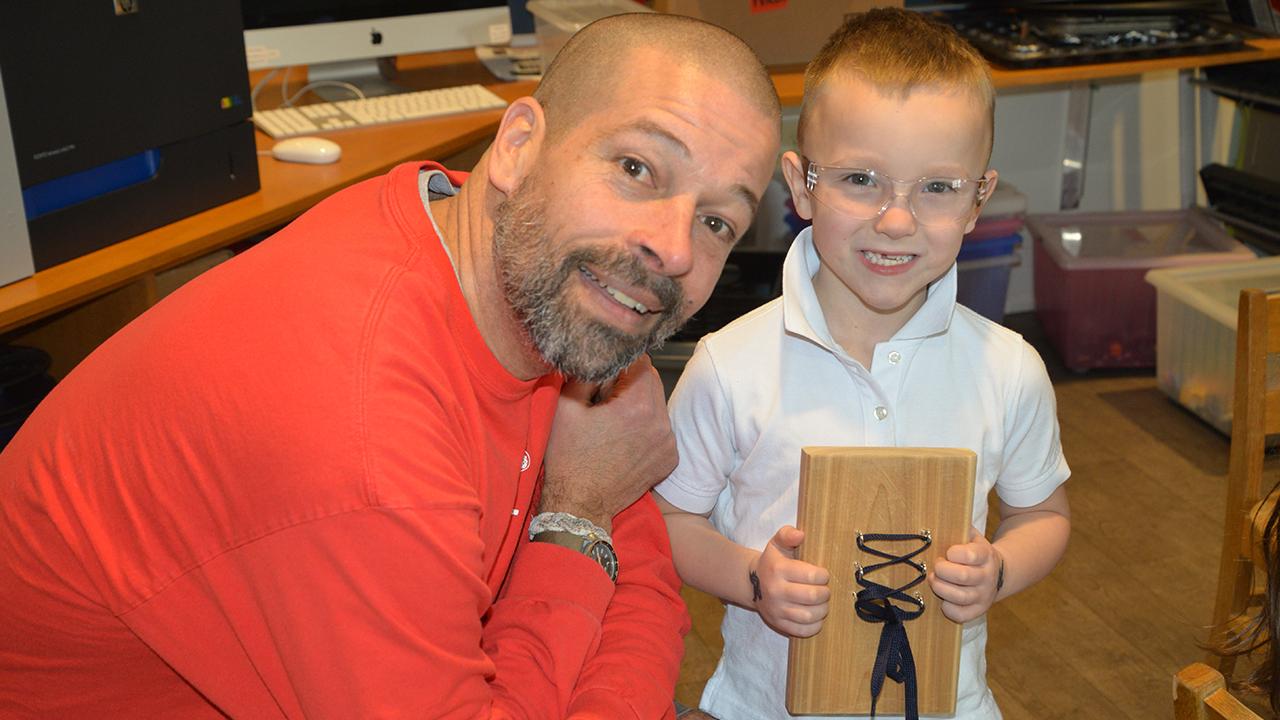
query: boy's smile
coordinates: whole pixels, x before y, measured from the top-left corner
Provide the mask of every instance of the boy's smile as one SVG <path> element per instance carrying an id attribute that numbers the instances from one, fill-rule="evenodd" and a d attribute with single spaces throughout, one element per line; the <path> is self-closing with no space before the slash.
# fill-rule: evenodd
<path id="1" fill-rule="evenodd" d="M 806 159 L 834 168 L 862 168 L 890 178 L 911 178 L 897 183 L 909 187 L 916 178 L 981 178 L 989 151 L 989 117 L 975 96 L 948 89 L 915 88 L 909 95 L 885 94 L 853 72 L 846 72 L 830 77 L 819 90 L 805 137 L 804 160 L 792 152 L 784 157 L 784 168 L 798 212 L 813 221 L 813 241 L 823 264 L 813 282 L 830 326 L 855 326 L 876 335 L 871 344 L 890 338 L 924 302 L 928 285 L 946 273 L 957 258 L 963 234 L 973 227 L 979 206 L 967 207 L 952 221 L 920 223 L 912 210 L 912 191 L 920 204 L 919 188 L 896 191 L 878 216 L 862 220 L 821 199 L 823 187 L 805 188 Z M 869 184 L 868 174 L 823 171 L 818 182 Z M 981 198 L 988 197 L 995 184 L 995 172 L 991 170 Z M 946 186 L 925 184 L 924 192 L 944 192 Z"/>

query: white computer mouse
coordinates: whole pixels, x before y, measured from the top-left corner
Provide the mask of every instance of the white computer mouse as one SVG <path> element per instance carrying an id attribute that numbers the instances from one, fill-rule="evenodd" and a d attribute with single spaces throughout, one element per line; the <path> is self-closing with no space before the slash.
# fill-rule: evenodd
<path id="1" fill-rule="evenodd" d="M 336 143 L 328 139 L 317 137 L 294 137 L 277 142 L 271 149 L 272 156 L 276 159 L 282 161 L 315 164 L 327 164 L 337 162 L 341 156 L 341 147 Z"/>

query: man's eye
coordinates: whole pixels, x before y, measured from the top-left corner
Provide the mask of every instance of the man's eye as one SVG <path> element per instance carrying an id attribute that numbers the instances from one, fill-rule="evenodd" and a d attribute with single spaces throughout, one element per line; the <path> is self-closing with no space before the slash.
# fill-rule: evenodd
<path id="1" fill-rule="evenodd" d="M 724 219 L 714 216 L 703 216 L 701 220 L 705 226 L 715 234 L 732 239 L 734 236 L 734 232 L 731 226 Z"/>
<path id="2" fill-rule="evenodd" d="M 634 178 L 639 179 L 644 179 L 650 175 L 650 170 L 646 164 L 634 158 L 628 157 L 624 157 L 619 162 L 621 167 L 625 173 Z"/>
<path id="3" fill-rule="evenodd" d="M 944 193 L 955 192 L 957 188 L 957 181 L 946 179 L 931 179 L 922 183 L 922 188 L 925 193 Z"/>

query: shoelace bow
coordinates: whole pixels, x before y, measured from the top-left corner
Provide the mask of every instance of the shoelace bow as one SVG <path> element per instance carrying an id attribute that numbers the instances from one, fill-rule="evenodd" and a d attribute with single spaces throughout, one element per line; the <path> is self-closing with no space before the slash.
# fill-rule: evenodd
<path id="1" fill-rule="evenodd" d="M 864 621 L 883 624 L 871 677 L 871 717 L 875 718 L 877 701 L 886 677 L 904 686 L 905 716 L 907 720 L 919 720 L 915 665 L 904 623 L 920 616 L 924 610 L 924 601 L 917 592 L 908 596 L 907 591 L 922 583 L 928 573 L 925 562 L 913 560 L 932 544 L 932 534 L 927 530 L 915 534 L 857 533 L 858 549 L 885 560 L 865 567 L 856 565 L 855 579 L 863 589 L 856 592 L 854 605 L 857 615 Z M 870 580 L 866 576 L 879 570 L 905 564 L 917 570 L 917 577 L 894 589 Z M 871 542 L 897 542 L 917 539 L 922 545 L 908 553 L 896 554 L 870 546 Z M 895 600 L 907 604 L 907 608 L 894 604 Z"/>

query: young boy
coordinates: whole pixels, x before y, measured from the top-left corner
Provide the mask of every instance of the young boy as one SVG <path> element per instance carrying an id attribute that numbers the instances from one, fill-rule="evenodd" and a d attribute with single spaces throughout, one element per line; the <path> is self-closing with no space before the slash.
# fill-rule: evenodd
<path id="1" fill-rule="evenodd" d="M 829 596 L 828 570 L 793 559 L 804 535 L 795 524 L 801 446 L 967 447 L 978 454 L 971 538 L 930 567 L 929 584 L 945 615 L 964 625 L 957 718 L 1000 718 L 1000 713 L 985 682 L 986 611 L 995 603 L 1043 579 L 1064 553 L 1069 533 L 1068 504 L 1062 484 L 1069 475 L 1058 437 L 1054 394 L 1040 357 L 1020 336 L 956 304 L 956 258 L 963 238 L 997 183 L 996 172 L 986 169 L 992 147 L 994 92 L 985 62 L 950 29 L 907 11 L 880 8 L 851 18 L 832 36 L 807 69 L 798 137 L 800 153 L 786 152 L 781 163 L 798 213 L 813 223 L 798 235 L 784 263 L 783 296 L 701 340 L 670 401 L 681 464 L 656 490 L 668 522 L 677 569 L 688 584 L 727 600 L 723 657 L 702 698 L 701 708 L 719 718 L 772 720 L 789 716 L 784 707 L 788 638 L 818 633 L 831 602 L 853 602 Z M 992 542 L 983 537 L 991 488 L 999 493 L 1001 522 Z"/>

